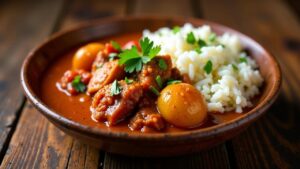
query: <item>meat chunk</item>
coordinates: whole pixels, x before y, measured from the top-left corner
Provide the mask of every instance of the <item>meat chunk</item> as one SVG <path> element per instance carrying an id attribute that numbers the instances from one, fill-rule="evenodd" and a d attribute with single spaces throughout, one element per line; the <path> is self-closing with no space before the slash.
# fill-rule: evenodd
<path id="1" fill-rule="evenodd" d="M 132 113 L 143 94 L 143 90 L 141 85 L 138 83 L 126 84 L 125 81 L 120 81 L 118 82 L 120 89 L 121 87 L 121 93 L 117 95 L 112 95 L 111 90 L 112 84 L 106 85 L 99 90 L 95 95 L 92 102 L 91 109 L 93 119 L 97 120 L 98 121 L 107 121 L 109 126 L 110 125 L 114 125 L 123 120 L 127 117 Z"/>
<path id="2" fill-rule="evenodd" d="M 173 80 L 181 80 L 182 82 L 192 84 L 192 82 L 189 77 L 188 74 L 184 73 L 185 74 L 181 74 L 179 70 L 177 69 L 179 68 L 174 67 L 176 68 L 172 68 L 172 74 L 171 76 Z"/>
<path id="3" fill-rule="evenodd" d="M 153 107 L 145 107 L 141 108 L 138 112 L 131 120 L 129 125 L 130 129 L 135 130 L 139 130 L 143 132 L 147 132 L 152 130 L 156 130 L 159 131 L 165 128 L 165 123 L 162 116 L 159 114 L 155 108 L 155 106 L 151 106 Z"/>
<path id="4" fill-rule="evenodd" d="M 84 70 L 67 70 L 64 74 L 61 79 L 58 83 L 58 87 L 69 95 L 76 95 L 80 93 L 80 92 L 84 92 L 86 88 L 86 86 L 89 82 L 92 76 L 91 73 L 88 72 Z M 84 90 L 83 91 L 79 91 L 74 87 L 73 82 L 74 80 L 78 75 L 80 78 L 78 82 L 78 83 L 82 83 L 84 88 L 83 88 Z"/>
<path id="5" fill-rule="evenodd" d="M 98 52 L 98 53 L 95 60 L 94 61 L 92 65 L 92 72 L 94 72 L 98 69 L 102 67 L 104 64 L 105 63 L 109 61 L 109 56 L 103 51 L 102 51 Z"/>
<path id="6" fill-rule="evenodd" d="M 88 85 L 88 90 L 87 92 L 91 95 L 97 92 L 102 87 L 114 81 L 114 80 L 118 80 L 123 79 L 125 75 L 124 68 L 118 64 L 118 60 L 113 60 L 115 61 L 110 61 L 103 63 L 102 67 L 99 68 L 93 72 L 93 76 L 90 81 Z"/>
<path id="7" fill-rule="evenodd" d="M 148 63 L 144 65 L 141 72 L 139 73 L 138 78 L 139 82 L 140 82 L 144 89 L 148 90 L 151 86 L 156 87 L 154 88 L 159 89 L 159 87 L 156 81 L 156 77 L 159 75 L 160 76 L 163 83 L 168 79 L 171 77 L 172 64 L 171 57 L 167 55 L 165 56 L 158 56 L 156 57 Z M 159 66 L 159 65 L 163 64 L 165 66 Z"/>

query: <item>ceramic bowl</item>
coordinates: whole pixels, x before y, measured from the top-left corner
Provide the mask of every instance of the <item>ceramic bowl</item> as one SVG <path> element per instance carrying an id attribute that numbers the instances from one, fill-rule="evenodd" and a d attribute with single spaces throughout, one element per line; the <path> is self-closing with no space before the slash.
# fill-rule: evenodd
<path id="1" fill-rule="evenodd" d="M 24 61 L 21 72 L 21 81 L 25 94 L 34 106 L 55 125 L 66 133 L 80 140 L 109 152 L 128 155 L 147 156 L 166 156 L 190 153 L 200 151 L 212 147 L 225 141 L 235 136 L 260 117 L 269 108 L 276 98 L 281 84 L 281 74 L 279 66 L 275 58 L 259 44 L 247 36 L 237 31 L 222 25 L 208 21 L 199 19 L 187 18 L 146 17 L 121 17 L 119 18 L 110 18 L 81 24 L 75 28 L 58 33 L 54 35 L 30 52 Z M 39 93 L 40 79 L 45 69 L 57 57 L 72 47 L 103 37 L 121 33 L 141 31 L 146 28 L 152 30 L 167 26 L 182 25 L 187 22 L 191 23 L 195 26 L 200 26 L 205 24 L 211 26 L 214 31 L 219 34 L 226 32 L 237 35 L 240 39 L 242 43 L 250 53 L 251 57 L 255 59 L 259 67 L 264 80 L 264 86 L 257 104 L 250 111 L 235 119 L 215 126 L 202 129 L 188 130 L 182 132 L 150 134 L 148 133 L 132 134 L 129 132 L 118 132 L 86 126 L 61 116 L 41 101 Z"/>

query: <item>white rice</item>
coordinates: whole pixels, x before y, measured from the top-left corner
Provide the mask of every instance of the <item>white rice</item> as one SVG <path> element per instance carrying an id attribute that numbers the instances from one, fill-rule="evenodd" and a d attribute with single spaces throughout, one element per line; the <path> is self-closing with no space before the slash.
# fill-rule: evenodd
<path id="1" fill-rule="evenodd" d="M 209 112 L 218 112 L 235 111 L 241 113 L 245 107 L 249 107 L 252 105 L 250 99 L 259 93 L 259 87 L 263 84 L 263 79 L 260 74 L 258 67 L 255 61 L 249 57 L 243 52 L 243 48 L 238 37 L 237 36 L 226 33 L 220 36 L 216 36 L 215 40 L 211 42 L 210 38 L 214 33 L 209 26 L 205 25 L 200 27 L 194 27 L 190 24 L 187 23 L 181 28 L 179 32 L 175 33 L 169 28 L 162 28 L 153 33 L 148 30 L 143 30 L 143 36 L 153 40 L 155 45 L 161 45 L 161 50 L 159 54 L 164 55 L 166 54 L 171 55 L 173 64 L 179 69 L 181 73 L 186 73 L 193 82 L 194 86 L 203 94 L 206 100 Z M 191 32 L 195 35 L 196 39 L 201 39 L 205 41 L 207 45 L 201 48 L 201 52 L 199 53 L 195 51 L 196 45 L 189 44 L 186 40 L 187 34 Z M 212 62 L 213 68 L 211 73 L 207 74 L 204 70 L 205 65 L 209 60 Z M 241 62 L 239 58 L 246 58 L 247 62 Z"/>

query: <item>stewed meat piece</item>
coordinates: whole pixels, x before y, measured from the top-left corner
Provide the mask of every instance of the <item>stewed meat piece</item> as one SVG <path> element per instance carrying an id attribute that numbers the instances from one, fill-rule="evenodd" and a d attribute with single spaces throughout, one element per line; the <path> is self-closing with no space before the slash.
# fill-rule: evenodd
<path id="1" fill-rule="evenodd" d="M 58 85 L 60 89 L 65 91 L 66 93 L 71 95 L 75 95 L 81 92 L 85 92 L 86 88 L 86 86 L 89 82 L 92 76 L 88 71 L 82 70 L 67 70 L 64 74 L 61 79 L 58 83 Z M 75 88 L 77 87 L 75 86 L 79 84 L 81 88 Z M 77 81 L 76 79 L 76 85 L 74 82 L 75 78 L 76 78 L 78 77 Z M 78 90 L 80 89 L 80 91 Z"/>
<path id="2" fill-rule="evenodd" d="M 144 89 L 148 90 L 151 86 L 157 88 L 155 89 L 159 89 L 159 87 L 156 81 L 156 79 L 159 75 L 163 83 L 168 79 L 171 77 L 172 64 L 171 57 L 168 55 L 165 56 L 157 56 L 152 60 L 148 63 L 144 65 L 141 71 L 138 76 L 138 79 Z"/>
<path id="3" fill-rule="evenodd" d="M 112 94 L 112 90 L 113 84 L 109 84 L 104 86 L 97 92 L 93 98 L 91 108 L 93 120 L 94 119 L 98 121 L 107 121 L 109 126 L 110 125 L 114 125 L 123 120 L 127 117 L 130 116 L 137 104 L 140 100 L 143 95 L 143 91 L 142 86 L 138 83 L 127 84 L 124 80 L 118 82 L 118 85 L 121 91 L 120 94 L 114 95 Z"/>
<path id="4" fill-rule="evenodd" d="M 98 69 L 102 67 L 103 67 L 104 63 L 106 63 L 109 59 L 108 53 L 107 55 L 106 52 L 102 51 L 101 51 L 99 52 L 98 53 L 95 60 L 94 61 L 92 65 L 92 72 L 94 72 Z"/>
<path id="5" fill-rule="evenodd" d="M 157 130 L 157 131 L 161 130 L 165 128 L 165 123 L 162 116 L 159 114 L 155 108 L 155 106 L 150 106 L 152 107 L 145 107 L 141 108 L 131 120 L 129 125 L 130 129 L 135 130 L 139 130 L 143 132 L 147 132 L 153 130 Z"/>
<path id="6" fill-rule="evenodd" d="M 102 66 L 97 69 L 93 72 L 93 76 L 90 81 L 88 85 L 88 90 L 87 92 L 91 95 L 97 92 L 101 88 L 106 85 L 113 82 L 114 80 L 118 80 L 123 79 L 125 75 L 124 68 L 118 64 L 118 60 L 114 60 L 114 61 L 103 62 Z"/>

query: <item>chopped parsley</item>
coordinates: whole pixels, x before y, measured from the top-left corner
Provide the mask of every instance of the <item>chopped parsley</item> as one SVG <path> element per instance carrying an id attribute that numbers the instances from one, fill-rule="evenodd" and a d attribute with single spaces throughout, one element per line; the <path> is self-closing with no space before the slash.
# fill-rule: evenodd
<path id="1" fill-rule="evenodd" d="M 200 53 L 202 52 L 200 47 L 196 47 L 198 48 L 195 48 L 195 50 L 198 54 L 202 54 Z"/>
<path id="2" fill-rule="evenodd" d="M 204 67 L 204 71 L 208 74 L 210 74 L 212 71 L 213 65 L 210 59 L 209 62 L 208 60 Z"/>
<path id="3" fill-rule="evenodd" d="M 157 84 L 158 84 L 159 88 L 162 88 L 163 85 L 162 80 L 160 75 L 158 75 L 158 77 L 157 75 L 155 79 Z"/>
<path id="4" fill-rule="evenodd" d="M 240 60 L 241 64 L 242 62 L 247 63 L 248 62 L 246 57 L 241 57 Z"/>
<path id="5" fill-rule="evenodd" d="M 215 35 L 217 34 L 213 33 L 209 35 L 209 40 L 210 42 L 214 42 L 215 41 L 217 36 Z"/>
<path id="6" fill-rule="evenodd" d="M 186 41 L 187 41 L 187 43 L 191 44 L 195 44 L 196 40 L 196 39 L 193 32 L 189 32 L 191 33 L 188 33 Z"/>
<path id="7" fill-rule="evenodd" d="M 203 40 L 199 39 L 198 42 L 197 42 L 200 48 L 200 49 L 205 46 L 207 46 L 206 42 Z"/>
<path id="8" fill-rule="evenodd" d="M 166 70 L 168 67 L 168 66 L 165 61 L 164 59 L 159 59 L 158 64 L 160 69 L 162 70 Z"/>
<path id="9" fill-rule="evenodd" d="M 167 83 L 167 85 L 175 84 L 183 82 L 180 80 L 169 80 Z"/>
<path id="10" fill-rule="evenodd" d="M 111 94 L 112 96 L 117 95 L 121 93 L 121 88 L 120 88 L 118 83 L 116 79 L 112 84 L 111 89 Z"/>
<path id="11" fill-rule="evenodd" d="M 175 26 L 172 28 L 172 32 L 175 34 L 179 32 L 180 32 L 181 28 L 179 26 Z"/>
<path id="12" fill-rule="evenodd" d="M 129 73 L 131 73 L 135 71 L 137 72 L 141 71 L 143 64 L 145 64 L 152 60 L 159 52 L 161 49 L 161 47 L 159 46 L 154 46 L 154 44 L 148 37 L 144 37 L 146 38 L 140 40 L 140 43 L 139 41 L 142 51 L 142 53 L 140 54 L 136 46 L 132 46 L 131 49 L 127 49 L 121 52 L 119 56 L 120 57 L 119 64 L 122 65 L 124 64 L 125 66 L 125 71 Z"/>
<path id="13" fill-rule="evenodd" d="M 116 43 L 118 42 L 112 41 L 111 40 L 111 45 L 112 45 L 114 49 L 118 50 L 120 53 L 122 50 L 122 49 L 120 45 L 121 44 Z"/>
<path id="14" fill-rule="evenodd" d="M 200 39 L 196 40 L 195 36 L 193 32 L 191 32 L 189 33 L 188 34 L 186 39 L 187 43 L 188 43 L 192 45 L 196 45 L 196 48 L 195 49 L 198 54 L 201 50 L 200 49 L 205 46 L 207 46 L 207 44 L 204 40 Z"/>
<path id="15" fill-rule="evenodd" d="M 129 84 L 133 83 L 134 80 L 130 79 L 129 80 L 126 76 L 125 79 L 124 79 L 127 84 Z"/>
<path id="16" fill-rule="evenodd" d="M 151 86 L 150 85 L 150 89 L 155 95 L 159 96 L 160 94 L 160 93 L 155 87 Z"/>
<path id="17" fill-rule="evenodd" d="M 75 76 L 74 80 L 72 82 L 72 87 L 74 87 L 74 89 L 78 92 L 82 93 L 85 92 L 86 88 L 86 85 L 81 81 L 81 77 L 82 76 L 78 75 L 76 76 Z"/>
<path id="18" fill-rule="evenodd" d="M 232 64 L 232 68 L 236 71 L 238 71 L 238 67 L 234 64 Z"/>

